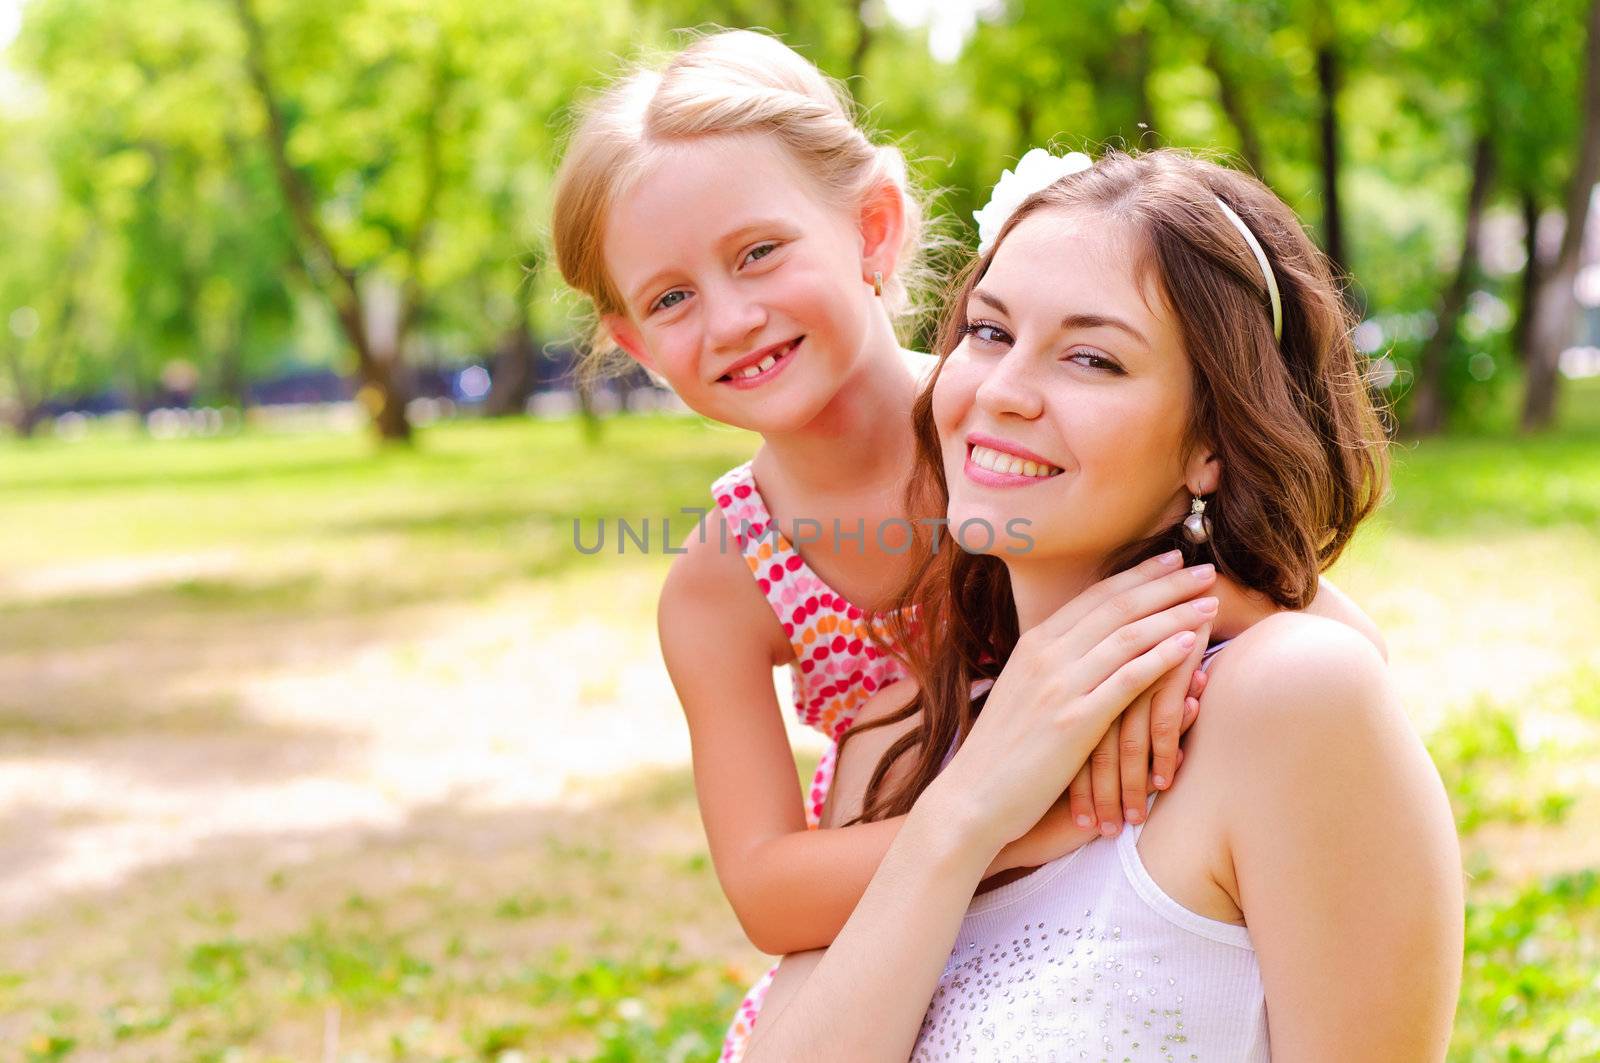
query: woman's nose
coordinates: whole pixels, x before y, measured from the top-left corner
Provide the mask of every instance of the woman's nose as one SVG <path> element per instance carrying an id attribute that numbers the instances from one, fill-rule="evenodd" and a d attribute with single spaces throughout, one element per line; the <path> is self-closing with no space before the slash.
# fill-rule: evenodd
<path id="1" fill-rule="evenodd" d="M 977 404 L 988 413 L 998 416 L 1007 414 L 1030 419 L 1038 418 L 1042 413 L 1042 397 L 1033 367 L 1019 347 L 1013 347 L 1006 355 L 993 365 L 978 388 L 975 397 Z"/>

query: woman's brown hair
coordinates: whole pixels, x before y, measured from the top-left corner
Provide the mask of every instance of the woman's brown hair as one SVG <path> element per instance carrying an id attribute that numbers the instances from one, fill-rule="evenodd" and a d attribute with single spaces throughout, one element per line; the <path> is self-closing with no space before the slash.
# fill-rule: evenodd
<path id="1" fill-rule="evenodd" d="M 1194 372 L 1186 444 L 1202 444 L 1220 460 L 1220 483 L 1207 505 L 1213 535 L 1202 547 L 1187 542 L 1177 523 L 1108 557 L 1104 575 L 1175 547 L 1286 608 L 1303 608 L 1315 597 L 1319 574 L 1339 556 L 1360 521 L 1374 510 L 1386 485 L 1386 439 L 1349 334 L 1354 324 L 1327 260 L 1289 208 L 1258 180 L 1177 149 L 1164 149 L 1136 155 L 1110 152 L 1088 169 L 1062 178 L 1024 201 L 1003 226 L 993 246 L 968 267 L 951 298 L 936 348 L 941 362 L 912 408 L 917 457 L 908 492 L 907 513 L 944 516 L 948 497 L 931 397 L 944 361 L 960 342 L 968 297 L 1010 232 L 1030 215 L 1045 210 L 1090 211 L 1107 223 L 1129 226 L 1144 255 L 1134 268 L 1152 274 L 1179 330 Z M 896 600 L 887 635 L 920 689 L 908 706 L 860 730 L 896 723 L 920 713 L 919 724 L 891 744 L 871 776 L 860 820 L 871 821 L 905 813 L 940 769 L 947 749 L 970 730 L 982 703 L 969 695 L 974 681 L 997 677 L 1020 637 L 1008 573 L 999 557 L 965 553 L 950 535 L 935 548 L 922 540 L 916 566 Z M 1274 339 L 1266 280 L 1244 237 L 1226 217 L 1217 201 L 1225 202 L 1253 232 L 1267 255 L 1282 298 L 1282 338 Z M 910 772 L 886 788 L 889 769 L 907 753 L 915 757 Z"/>

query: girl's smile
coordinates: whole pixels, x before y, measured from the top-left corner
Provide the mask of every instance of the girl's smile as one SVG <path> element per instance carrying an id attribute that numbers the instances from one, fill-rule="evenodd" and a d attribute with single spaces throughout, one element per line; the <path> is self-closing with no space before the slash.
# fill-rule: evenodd
<path id="1" fill-rule="evenodd" d="M 743 390 L 759 387 L 773 379 L 787 366 L 805 338 L 801 336 L 792 340 L 762 348 L 736 362 L 716 382 Z"/>

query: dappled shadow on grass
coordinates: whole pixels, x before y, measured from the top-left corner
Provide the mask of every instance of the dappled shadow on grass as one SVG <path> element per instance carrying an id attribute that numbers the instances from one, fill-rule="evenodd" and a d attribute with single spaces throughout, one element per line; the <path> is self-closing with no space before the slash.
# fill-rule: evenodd
<path id="1" fill-rule="evenodd" d="M 320 1056 L 327 1008 L 340 1010 L 341 1052 L 385 1053 L 400 1041 L 422 1058 L 492 1058 L 508 1048 L 534 1049 L 557 1058 L 589 1058 L 605 1045 L 627 1058 L 662 1058 L 669 1044 L 692 1040 L 692 1059 L 710 1055 L 738 995 L 764 962 L 742 940 L 705 860 L 688 770 L 652 772 L 594 794 L 588 803 L 490 811 L 449 803 L 418 808 L 395 829 L 295 831 L 213 839 L 183 859 L 134 875 L 114 890 L 89 890 L 66 896 L 0 937 L 0 977 L 13 971 L 23 979 L 0 1012 L 0 1041 L 13 1044 L 43 1032 L 69 1036 L 108 1059 L 139 1059 L 182 1045 L 185 1056 L 231 1047 L 298 1059 Z M 98 960 L 102 940 L 118 941 L 119 962 L 109 970 Z M 118 1017 L 139 1017 L 143 1031 L 117 1033 Z M 80 919 L 87 909 L 99 913 L 92 931 Z"/>

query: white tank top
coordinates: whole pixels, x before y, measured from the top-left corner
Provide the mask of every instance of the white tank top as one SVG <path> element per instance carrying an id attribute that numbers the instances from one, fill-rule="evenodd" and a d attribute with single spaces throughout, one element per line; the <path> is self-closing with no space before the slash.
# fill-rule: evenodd
<path id="1" fill-rule="evenodd" d="M 1256 956 L 1246 928 L 1201 916 L 1173 900 L 1149 877 L 1136 848 L 1143 825 L 1126 825 L 1116 838 L 1100 838 L 1026 876 L 974 897 L 923 1021 L 910 1061 L 956 1060 L 1123 1063 L 1256 1063 L 1269 1060 L 1265 998 Z"/>

